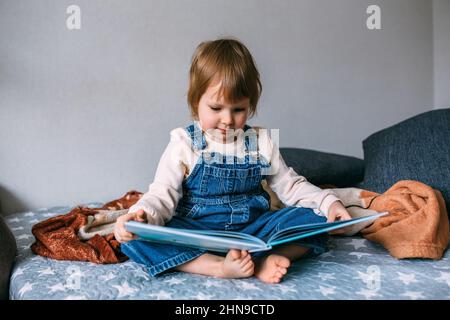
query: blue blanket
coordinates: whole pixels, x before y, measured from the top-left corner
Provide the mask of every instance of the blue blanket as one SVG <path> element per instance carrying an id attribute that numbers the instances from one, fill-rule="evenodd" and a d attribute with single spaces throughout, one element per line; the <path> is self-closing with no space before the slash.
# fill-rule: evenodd
<path id="1" fill-rule="evenodd" d="M 332 237 L 330 241 L 330 251 L 317 257 L 304 259 L 293 263 L 288 273 L 280 284 L 265 284 L 254 278 L 227 280 L 178 272 L 171 272 L 156 278 L 150 277 L 143 266 L 130 261 L 119 264 L 104 265 L 74 261 L 58 261 L 34 255 L 29 246 L 35 241 L 31 231 L 32 225 L 53 216 L 69 212 L 73 207 L 55 207 L 14 214 L 7 217 L 6 221 L 14 233 L 18 246 L 18 254 L 12 273 L 10 285 L 10 299 L 206 299 L 252 299 L 334 299 L 450 299 L 450 260 L 448 250 L 442 259 L 437 261 L 421 259 L 398 260 L 390 256 L 382 246 L 370 242 L 359 236 L 345 237 Z M 98 207 L 103 204 L 91 203 L 89 207 Z"/>

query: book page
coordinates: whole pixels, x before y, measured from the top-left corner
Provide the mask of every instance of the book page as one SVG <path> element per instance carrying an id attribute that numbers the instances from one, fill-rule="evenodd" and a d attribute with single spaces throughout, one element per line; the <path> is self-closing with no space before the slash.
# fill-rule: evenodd
<path id="1" fill-rule="evenodd" d="M 387 212 L 383 212 L 368 216 L 356 218 L 348 220 L 331 222 L 330 223 L 324 222 L 325 223 L 308 224 L 290 227 L 286 229 L 280 231 L 275 234 L 269 239 L 268 244 L 272 246 L 297 240 L 322 233 L 328 232 L 334 230 L 365 221 L 374 220 L 389 213 Z"/>

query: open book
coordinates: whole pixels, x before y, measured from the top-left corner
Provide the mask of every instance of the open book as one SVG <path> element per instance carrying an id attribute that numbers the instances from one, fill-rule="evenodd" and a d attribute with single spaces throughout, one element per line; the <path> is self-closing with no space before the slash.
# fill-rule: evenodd
<path id="1" fill-rule="evenodd" d="M 200 230 L 182 229 L 152 225 L 140 222 L 132 221 L 125 222 L 125 228 L 130 232 L 138 236 L 138 240 L 143 240 L 152 242 L 163 243 L 198 248 L 210 251 L 227 252 L 231 249 L 238 249 L 247 250 L 253 252 L 270 250 L 274 246 L 342 228 L 359 223 L 376 219 L 381 216 L 388 214 L 388 212 L 383 212 L 363 217 L 355 218 L 350 220 L 309 224 L 290 227 L 277 232 L 266 242 L 254 236 L 240 232 L 213 230 Z"/>

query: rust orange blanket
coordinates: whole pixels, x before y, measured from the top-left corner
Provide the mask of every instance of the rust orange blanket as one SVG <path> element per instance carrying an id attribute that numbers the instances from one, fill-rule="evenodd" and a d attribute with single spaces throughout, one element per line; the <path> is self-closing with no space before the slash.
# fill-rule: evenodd
<path id="1" fill-rule="evenodd" d="M 440 192 L 418 181 L 403 180 L 395 183 L 392 187 L 382 194 L 354 188 L 333 189 L 346 206 L 359 206 L 379 212 L 387 211 L 391 214 L 377 219 L 371 225 L 360 230 L 362 235 L 367 239 L 382 244 L 392 256 L 399 259 L 406 258 L 420 258 L 441 259 L 449 243 L 449 221 L 445 202 Z M 353 217 L 360 216 L 365 214 L 352 214 Z"/>
<path id="2" fill-rule="evenodd" d="M 59 260 L 75 260 L 88 261 L 101 264 L 116 263 L 127 260 L 127 257 L 120 252 L 120 245 L 114 238 L 112 233 L 104 236 L 98 235 L 93 236 L 87 241 L 81 240 L 78 234 L 79 229 L 87 224 L 89 217 L 95 215 L 101 210 L 116 210 L 127 209 L 136 202 L 143 195 L 139 192 L 135 191 L 129 191 L 122 198 L 109 202 L 100 208 L 77 207 L 66 214 L 53 217 L 38 223 L 32 227 L 32 232 L 37 241 L 30 248 L 35 254 Z"/>

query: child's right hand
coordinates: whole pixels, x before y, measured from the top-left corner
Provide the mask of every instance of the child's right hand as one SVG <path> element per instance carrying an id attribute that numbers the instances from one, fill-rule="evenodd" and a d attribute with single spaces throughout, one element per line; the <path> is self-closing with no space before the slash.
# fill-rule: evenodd
<path id="1" fill-rule="evenodd" d="M 116 222 L 114 226 L 114 235 L 116 240 L 120 243 L 128 242 L 138 237 L 132 233 L 128 232 L 125 228 L 125 222 L 132 220 L 140 222 L 146 222 L 146 214 L 144 210 L 140 209 L 135 212 L 130 212 L 124 215 L 117 218 Z"/>

